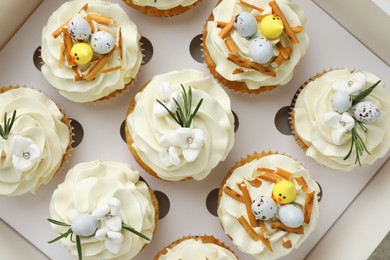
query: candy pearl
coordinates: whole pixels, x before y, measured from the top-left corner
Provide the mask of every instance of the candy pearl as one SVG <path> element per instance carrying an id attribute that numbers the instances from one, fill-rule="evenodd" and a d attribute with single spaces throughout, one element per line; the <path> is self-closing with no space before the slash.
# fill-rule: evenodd
<path id="1" fill-rule="evenodd" d="M 278 211 L 278 215 L 281 222 L 286 226 L 292 228 L 296 228 L 302 225 L 304 221 L 304 216 L 301 208 L 298 206 L 294 204 L 288 204 L 280 207 Z"/>
<path id="2" fill-rule="evenodd" d="M 336 91 L 333 95 L 331 99 L 331 105 L 334 111 L 339 113 L 343 113 L 349 110 L 352 106 L 352 99 L 350 95 L 347 92 L 343 91 Z"/>
<path id="3" fill-rule="evenodd" d="M 251 59 L 255 62 L 260 64 L 264 64 L 270 61 L 273 56 L 273 47 L 271 43 L 263 37 L 259 37 L 252 39 L 249 43 L 249 52 L 248 52 Z"/>
<path id="4" fill-rule="evenodd" d="M 277 206 L 274 200 L 271 198 L 267 196 L 261 196 L 253 200 L 251 208 L 253 213 L 257 220 L 258 219 L 263 220 L 267 220 L 271 218 L 276 214 L 277 210 Z"/>
<path id="5" fill-rule="evenodd" d="M 75 235 L 84 236 L 89 236 L 94 235 L 99 226 L 99 221 L 92 216 L 87 214 L 81 214 L 73 219 L 71 226 L 71 229 Z"/>
<path id="6" fill-rule="evenodd" d="M 246 12 L 241 12 L 241 13 L 237 15 L 234 19 L 234 27 L 238 34 L 243 37 L 250 37 L 256 34 L 257 32 L 257 21 L 255 17 L 250 13 Z"/>
<path id="7" fill-rule="evenodd" d="M 380 117 L 380 110 L 379 106 L 369 101 L 364 101 L 356 104 L 353 108 L 353 117 L 357 120 L 364 123 L 368 123 L 372 122 L 376 120 Z"/>
<path id="8" fill-rule="evenodd" d="M 76 16 L 70 20 L 67 27 L 68 27 L 68 31 L 70 36 L 76 41 L 88 41 L 89 38 L 91 34 L 92 33 L 91 28 L 87 20 L 80 16 Z"/>
<path id="9" fill-rule="evenodd" d="M 260 28 L 261 34 L 265 37 L 270 40 L 272 40 L 276 39 L 282 34 L 284 27 L 282 20 L 277 16 L 272 14 L 266 16 L 261 20 L 260 24 Z"/>

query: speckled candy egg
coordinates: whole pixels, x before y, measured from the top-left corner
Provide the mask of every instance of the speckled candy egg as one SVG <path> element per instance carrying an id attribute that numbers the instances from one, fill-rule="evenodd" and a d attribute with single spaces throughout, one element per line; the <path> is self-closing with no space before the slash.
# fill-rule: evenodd
<path id="1" fill-rule="evenodd" d="M 257 219 L 263 220 L 267 220 L 271 218 L 276 214 L 277 210 L 277 206 L 275 202 L 272 198 L 265 196 L 261 196 L 252 201 L 252 211 L 256 218 Z"/>
<path id="2" fill-rule="evenodd" d="M 68 26 L 67 25 L 69 34 L 73 40 L 78 41 L 88 41 L 88 40 L 92 33 L 91 28 L 87 20 L 80 16 L 76 16 L 69 21 Z"/>
<path id="3" fill-rule="evenodd" d="M 380 117 L 380 110 L 379 106 L 369 101 L 364 101 L 356 104 L 353 108 L 353 117 L 357 120 L 364 123 L 368 123 L 372 122 L 376 120 Z"/>
<path id="4" fill-rule="evenodd" d="M 301 208 L 298 205 L 294 204 L 288 204 L 280 207 L 279 206 L 278 214 L 280 221 L 286 226 L 292 228 L 296 228 L 302 225 L 304 221 L 304 215 Z"/>
<path id="5" fill-rule="evenodd" d="M 94 51 L 99 54 L 105 54 L 110 52 L 113 48 L 115 44 L 115 40 L 113 36 L 109 33 L 104 31 L 98 31 L 93 34 L 91 38 L 91 45 Z"/>
<path id="6" fill-rule="evenodd" d="M 352 106 L 352 99 L 348 92 L 342 91 L 336 91 L 333 95 L 331 99 L 331 105 L 334 111 L 339 113 L 343 113 L 349 110 Z"/>
<path id="7" fill-rule="evenodd" d="M 246 12 L 242 12 L 236 16 L 234 20 L 234 27 L 240 36 L 245 37 L 250 37 L 256 34 L 257 32 L 257 21 L 255 17 L 250 13 Z"/>
<path id="8" fill-rule="evenodd" d="M 71 224 L 71 229 L 75 235 L 84 236 L 89 236 L 94 235 L 99 226 L 99 222 L 97 219 L 90 215 L 84 214 L 82 214 L 74 218 Z"/>
<path id="9" fill-rule="evenodd" d="M 273 47 L 270 41 L 269 41 L 263 37 L 259 37 L 252 39 L 249 44 L 249 55 L 251 59 L 255 62 L 260 64 L 264 64 L 270 61 L 273 56 Z"/>

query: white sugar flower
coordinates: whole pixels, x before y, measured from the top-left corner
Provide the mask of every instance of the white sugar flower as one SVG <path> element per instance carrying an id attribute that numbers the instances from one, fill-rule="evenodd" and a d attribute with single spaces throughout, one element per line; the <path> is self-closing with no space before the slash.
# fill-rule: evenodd
<path id="1" fill-rule="evenodd" d="M 163 147 L 168 147 L 172 146 L 177 147 L 177 146 L 181 148 L 184 159 L 188 162 L 192 162 L 197 158 L 204 143 L 204 137 L 202 129 L 182 128 L 178 128 L 175 132 L 167 134 L 161 137 L 159 141 Z"/>
<path id="2" fill-rule="evenodd" d="M 365 86 L 366 82 L 365 76 L 362 72 L 357 72 L 349 79 L 351 80 L 341 79 L 335 80 L 332 85 L 332 88 L 336 91 L 344 91 L 348 93 L 352 96 L 355 96 L 359 94 L 361 90 L 363 90 Z"/>
<path id="3" fill-rule="evenodd" d="M 93 211 L 92 216 L 105 221 L 105 226 L 109 228 L 110 230 L 115 231 L 120 231 L 122 227 L 122 222 L 120 214 L 120 201 L 116 198 L 111 198 L 106 202 L 108 203 L 98 208 Z"/>
<path id="4" fill-rule="evenodd" d="M 168 146 L 170 147 L 165 147 L 161 148 L 159 155 L 160 157 L 160 161 L 167 167 L 174 165 L 177 166 L 180 164 L 180 160 L 178 151 L 176 147 L 174 146 Z"/>
<path id="5" fill-rule="evenodd" d="M 14 135 L 10 145 L 10 149 L 12 153 L 12 158 L 13 166 L 19 171 L 23 172 L 28 171 L 34 167 L 40 161 L 42 157 L 41 152 L 39 148 L 31 139 L 27 138 L 18 135 Z"/>
<path id="6" fill-rule="evenodd" d="M 110 252 L 114 254 L 118 254 L 121 248 L 124 236 L 119 232 L 113 231 L 106 227 L 104 227 L 96 231 L 95 237 L 99 240 L 100 240 L 104 241 L 104 245 L 106 249 Z"/>
<path id="7" fill-rule="evenodd" d="M 160 103 L 156 102 L 158 101 L 155 102 L 153 111 L 154 115 L 161 117 L 169 114 L 166 108 L 170 111 L 174 113 L 176 111 L 177 107 L 176 103 L 175 103 L 174 99 L 179 102 L 178 97 L 179 99 L 179 93 L 176 91 L 175 93 L 172 89 L 169 82 L 162 82 L 160 86 L 159 91 L 159 95 L 158 100 L 162 102 L 166 107 L 165 109 Z"/>
<path id="8" fill-rule="evenodd" d="M 324 122 L 331 127 L 332 127 L 332 136 L 333 142 L 337 145 L 341 145 L 341 141 L 342 135 L 348 131 L 350 131 L 355 125 L 355 121 L 353 117 L 351 117 L 349 113 L 345 112 L 342 114 L 340 114 L 336 112 L 329 112 L 324 115 Z"/>

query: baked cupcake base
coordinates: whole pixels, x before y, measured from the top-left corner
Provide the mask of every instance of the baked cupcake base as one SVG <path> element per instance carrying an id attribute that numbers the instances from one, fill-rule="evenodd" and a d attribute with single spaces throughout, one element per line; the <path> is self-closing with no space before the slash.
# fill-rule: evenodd
<path id="1" fill-rule="evenodd" d="M 154 258 L 154 260 L 175 259 L 182 257 L 197 254 L 198 258 L 204 257 L 207 259 L 212 258 L 209 259 L 226 259 L 233 260 L 238 258 L 231 249 L 217 239 L 213 236 L 187 236 L 177 240 L 172 243 L 158 253 Z"/>
<path id="2" fill-rule="evenodd" d="M 7 100 L 3 101 L 3 105 L 2 109 L 9 106 L 13 107 L 16 116 L 8 138 L 4 141 L 0 136 L 0 154 L 2 163 L 0 163 L 0 174 L 4 171 L 3 178 L 0 184 L 0 197 L 9 196 L 17 196 L 25 193 L 29 191 L 35 193 L 40 186 L 49 182 L 62 168 L 68 159 L 73 141 L 73 129 L 68 118 L 49 97 L 34 89 L 20 86 L 8 86 L 0 88 L 0 94 L 5 95 L 9 92 L 11 100 L 7 104 Z M 12 109 L 8 114 L 7 118 L 11 121 Z M 10 174 L 14 176 L 5 177 Z M 19 144 L 16 147 L 14 142 Z M 18 110 L 23 111 L 18 114 Z M 5 123 L 1 123 L 3 128 Z M 22 156 L 17 154 L 22 152 Z"/>
<path id="3" fill-rule="evenodd" d="M 164 10 L 159 9 L 155 7 L 149 6 L 142 6 L 134 4 L 132 0 L 123 0 L 126 4 L 135 9 L 145 14 L 150 16 L 161 17 L 165 17 L 177 15 L 187 11 L 193 8 L 201 2 L 204 0 L 199 0 L 194 3 L 194 4 L 187 6 L 178 6 L 170 9 Z"/>
<path id="4" fill-rule="evenodd" d="M 308 171 L 297 161 L 287 156 L 271 152 L 252 153 L 236 163 L 227 174 L 221 184 L 218 196 L 218 216 L 225 232 L 236 246 L 243 252 L 251 255 L 258 259 L 274 259 L 286 255 L 299 246 L 315 228 L 318 216 L 318 206 L 317 195 L 320 191 L 318 185 L 311 177 Z M 280 188 L 280 184 L 287 181 L 296 189 L 296 197 L 286 188 Z M 289 214 L 281 213 L 287 209 Z M 289 218 L 291 212 L 293 218 Z M 279 188 L 275 188 L 278 184 Z"/>
<path id="5" fill-rule="evenodd" d="M 373 74 L 363 71 L 344 69 L 330 69 L 317 74 L 304 83 L 297 91 L 291 105 L 290 126 L 298 144 L 305 152 L 307 156 L 313 159 L 318 163 L 327 167 L 343 171 L 350 171 L 362 164 L 372 164 L 379 158 L 384 157 L 390 146 L 390 128 L 389 124 L 390 118 L 388 112 L 390 108 L 388 104 L 389 95 L 380 79 Z M 370 88 L 375 85 L 374 89 L 366 96 L 359 98 Z"/>

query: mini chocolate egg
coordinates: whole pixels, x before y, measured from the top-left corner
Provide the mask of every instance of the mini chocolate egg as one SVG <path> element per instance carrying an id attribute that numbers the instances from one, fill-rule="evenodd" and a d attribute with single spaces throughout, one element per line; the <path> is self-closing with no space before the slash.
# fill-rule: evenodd
<path id="1" fill-rule="evenodd" d="M 277 210 L 277 206 L 275 202 L 271 197 L 265 196 L 261 196 L 252 201 L 252 211 L 256 219 L 265 220 L 267 220 L 271 218 L 276 214 Z"/>
<path id="2" fill-rule="evenodd" d="M 234 19 L 234 27 L 240 36 L 245 37 L 250 37 L 256 34 L 257 32 L 257 21 L 255 17 L 250 13 L 246 12 L 241 12 L 241 13 L 237 15 Z"/>
<path id="3" fill-rule="evenodd" d="M 263 37 L 259 37 L 252 39 L 249 43 L 249 55 L 251 59 L 255 62 L 260 64 L 264 64 L 271 60 L 273 56 L 273 47 L 270 41 L 269 41 Z"/>
<path id="4" fill-rule="evenodd" d="M 78 41 L 88 41 L 89 38 L 91 34 L 92 33 L 91 28 L 87 20 L 80 16 L 76 16 L 69 21 L 68 26 L 67 24 L 69 34 L 73 40 Z"/>
<path id="5" fill-rule="evenodd" d="M 85 64 L 92 60 L 93 55 L 93 51 L 90 45 L 86 43 L 77 43 L 75 44 L 74 44 L 71 50 L 71 55 L 73 60 L 78 64 Z"/>
<path id="6" fill-rule="evenodd" d="M 304 221 L 304 215 L 301 208 L 298 205 L 294 204 L 288 204 L 280 207 L 279 206 L 278 214 L 280 221 L 286 226 L 292 228 L 296 228 L 302 225 Z"/>
<path id="7" fill-rule="evenodd" d="M 109 33 L 105 31 L 98 31 L 93 34 L 91 38 L 91 45 L 94 51 L 99 54 L 105 54 L 110 52 L 113 48 L 115 44 L 115 40 L 113 36 Z"/>
<path id="8" fill-rule="evenodd" d="M 274 187 L 272 193 L 275 200 L 282 204 L 286 204 L 290 203 L 295 200 L 297 192 L 296 188 L 293 182 L 287 180 L 283 180 L 278 182 L 274 185 Z"/>
<path id="9" fill-rule="evenodd" d="M 349 110 L 352 106 L 352 99 L 350 95 L 347 92 L 343 91 L 336 91 L 333 95 L 331 99 L 331 105 L 334 111 L 339 113 L 343 113 Z"/>
<path id="10" fill-rule="evenodd" d="M 99 222 L 97 219 L 90 215 L 86 214 L 82 214 L 74 218 L 71 224 L 71 229 L 75 235 L 82 236 L 89 236 L 94 235 L 99 226 Z"/>
<path id="11" fill-rule="evenodd" d="M 353 106 L 353 117 L 357 120 L 364 123 L 368 123 L 372 122 L 376 120 L 380 117 L 380 110 L 379 106 L 369 101 L 362 101 L 364 102 L 360 102 Z"/>
<path id="12" fill-rule="evenodd" d="M 284 26 L 282 21 L 281 18 L 273 14 L 271 14 L 266 16 L 261 20 L 260 25 L 260 30 L 262 35 L 268 39 L 271 40 L 277 39 L 281 34 L 283 32 Z"/>

